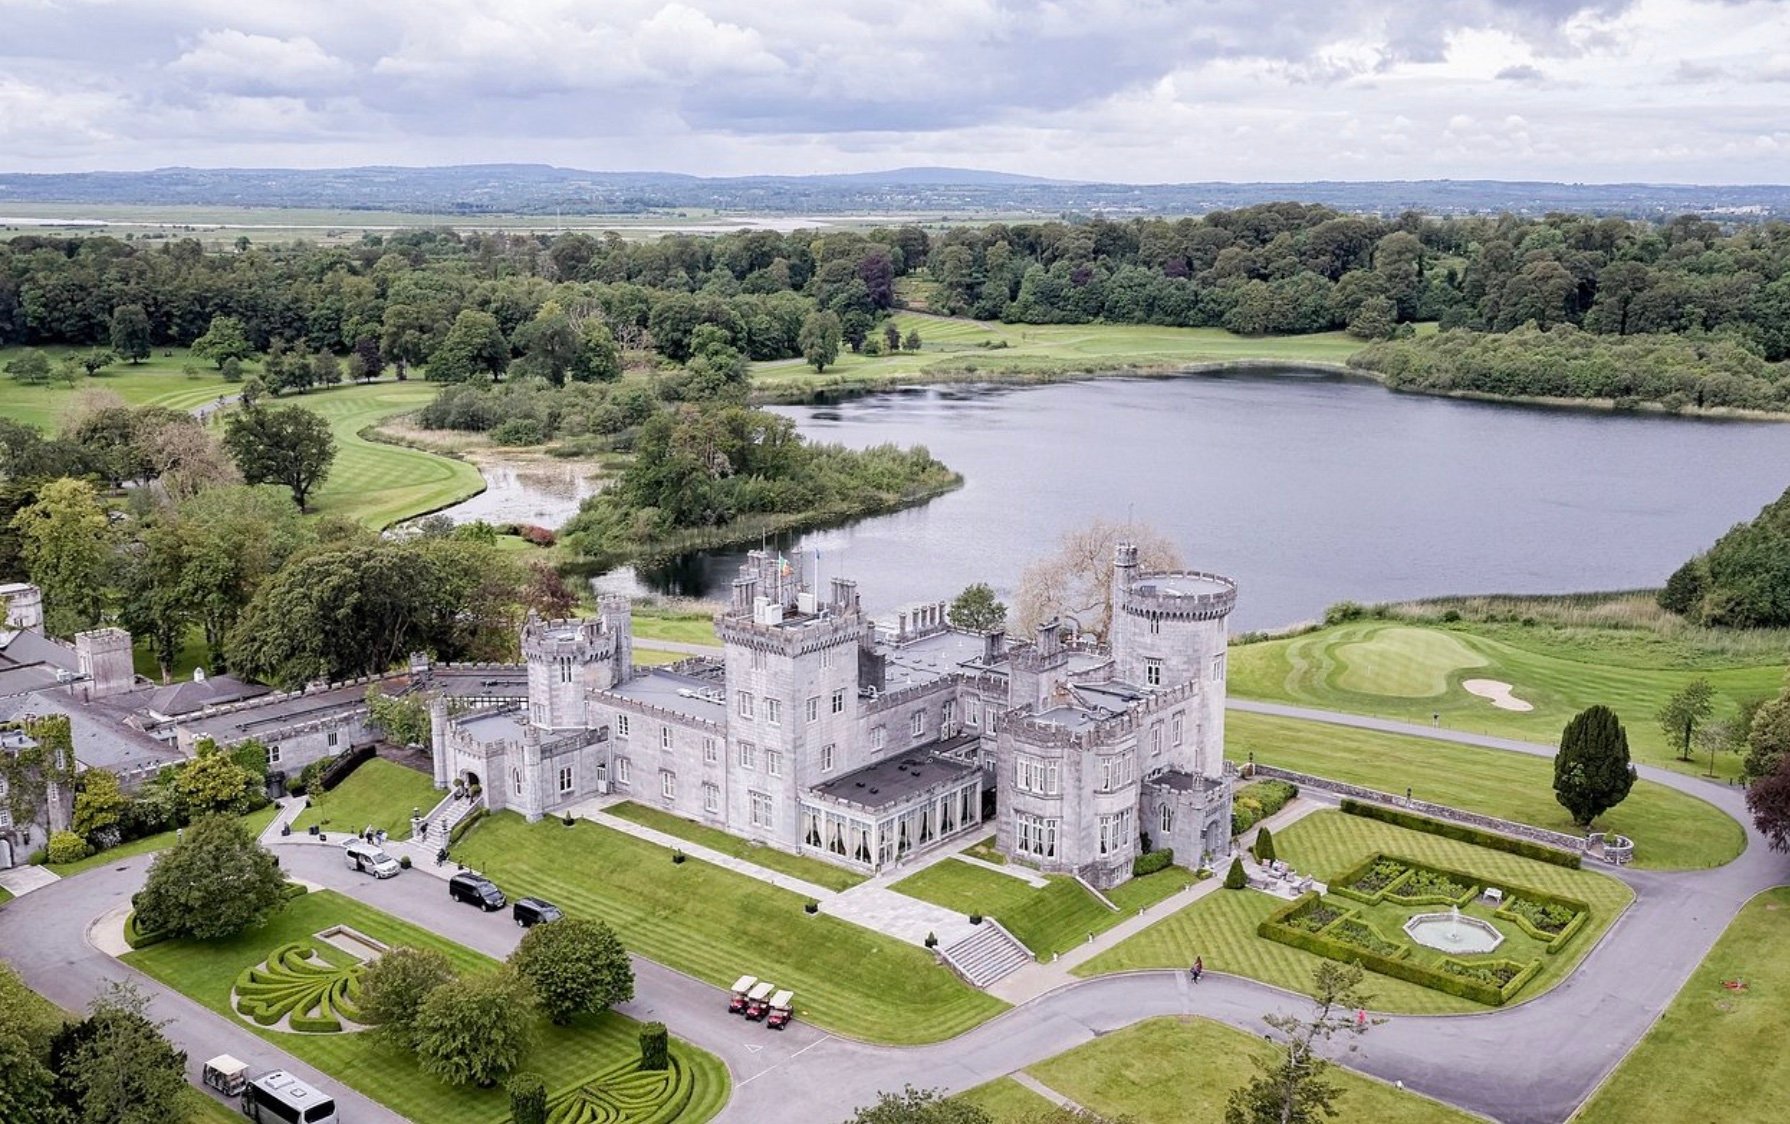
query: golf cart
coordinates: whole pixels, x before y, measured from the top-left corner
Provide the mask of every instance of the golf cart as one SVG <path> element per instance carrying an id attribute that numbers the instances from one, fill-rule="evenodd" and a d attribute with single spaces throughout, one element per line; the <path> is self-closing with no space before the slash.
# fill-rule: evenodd
<path id="1" fill-rule="evenodd" d="M 775 987 L 770 981 L 761 981 L 752 987 L 748 993 L 744 1014 L 748 1020 L 759 1020 L 765 1018 L 768 1010 L 768 1001 Z"/>
<path id="2" fill-rule="evenodd" d="M 770 1005 L 766 1020 L 766 1027 L 783 1030 L 793 1016 L 793 993 L 787 989 L 776 993 L 769 1001 Z"/>
<path id="3" fill-rule="evenodd" d="M 729 1013 L 739 1014 L 745 1011 L 748 1001 L 748 992 L 759 983 L 756 977 L 748 975 L 739 978 L 733 986 L 728 1009 Z"/>
<path id="4" fill-rule="evenodd" d="M 239 1097 L 247 1084 L 247 1064 L 229 1055 L 220 1055 L 206 1062 L 202 1070 L 202 1080 L 205 1085 L 228 1097 Z"/>

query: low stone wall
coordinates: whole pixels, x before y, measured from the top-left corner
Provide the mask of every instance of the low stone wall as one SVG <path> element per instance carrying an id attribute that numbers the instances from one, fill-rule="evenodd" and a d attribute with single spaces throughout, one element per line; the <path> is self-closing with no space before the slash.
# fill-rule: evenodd
<path id="1" fill-rule="evenodd" d="M 1288 780 L 1300 786 L 1409 811 L 1439 819 L 1529 840 L 1570 852 L 1582 853 L 1587 850 L 1587 840 L 1583 837 L 1553 831 L 1419 800 L 1408 800 L 1402 797 L 1322 777 L 1260 764 L 1245 769 L 1246 775 Z"/>

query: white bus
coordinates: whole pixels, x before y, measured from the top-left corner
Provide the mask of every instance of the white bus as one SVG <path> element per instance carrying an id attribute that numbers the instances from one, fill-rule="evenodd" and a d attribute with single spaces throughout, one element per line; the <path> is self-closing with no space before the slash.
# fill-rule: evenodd
<path id="1" fill-rule="evenodd" d="M 283 1071 L 274 1071 L 250 1082 L 243 1093 L 241 1106 L 243 1114 L 259 1124 L 341 1124 L 333 1099 L 294 1076 Z"/>

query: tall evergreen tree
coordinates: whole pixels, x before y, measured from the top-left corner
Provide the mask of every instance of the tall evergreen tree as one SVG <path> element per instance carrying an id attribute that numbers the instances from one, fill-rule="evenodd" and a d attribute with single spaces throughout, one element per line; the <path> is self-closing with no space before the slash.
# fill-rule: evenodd
<path id="1" fill-rule="evenodd" d="M 1607 707 L 1598 704 L 1578 714 L 1565 727 L 1556 757 L 1554 786 L 1557 800 L 1567 809 L 1581 828 L 1588 828 L 1597 816 L 1620 803 L 1628 794 L 1636 780 L 1625 732 L 1615 713 Z"/>

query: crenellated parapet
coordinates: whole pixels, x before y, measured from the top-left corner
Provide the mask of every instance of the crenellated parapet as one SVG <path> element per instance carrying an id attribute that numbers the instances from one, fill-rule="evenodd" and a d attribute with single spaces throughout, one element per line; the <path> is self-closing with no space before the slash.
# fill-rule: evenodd
<path id="1" fill-rule="evenodd" d="M 1199 571 L 1140 574 L 1120 593 L 1119 612 L 1146 619 L 1185 621 L 1208 621 L 1228 616 L 1235 606 L 1238 589 L 1234 580 L 1219 574 Z"/>

